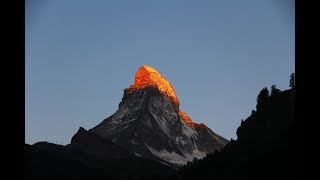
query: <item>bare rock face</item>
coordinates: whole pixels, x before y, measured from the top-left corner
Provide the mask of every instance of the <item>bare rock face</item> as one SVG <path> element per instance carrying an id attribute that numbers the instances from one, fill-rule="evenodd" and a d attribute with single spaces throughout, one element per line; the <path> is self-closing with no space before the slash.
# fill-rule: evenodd
<path id="1" fill-rule="evenodd" d="M 178 166 L 183 165 L 195 158 L 202 158 L 208 153 L 212 153 L 216 150 L 223 148 L 228 141 L 224 138 L 214 133 L 213 131 L 203 124 L 194 123 L 188 115 L 179 109 L 179 102 L 177 97 L 174 92 L 172 85 L 159 73 L 154 69 L 148 66 L 142 66 L 138 71 L 136 76 L 135 83 L 129 88 L 124 90 L 124 95 L 119 105 L 119 109 L 111 116 L 89 131 L 97 135 L 110 140 L 136 155 L 144 158 L 156 160 L 171 166 Z"/>

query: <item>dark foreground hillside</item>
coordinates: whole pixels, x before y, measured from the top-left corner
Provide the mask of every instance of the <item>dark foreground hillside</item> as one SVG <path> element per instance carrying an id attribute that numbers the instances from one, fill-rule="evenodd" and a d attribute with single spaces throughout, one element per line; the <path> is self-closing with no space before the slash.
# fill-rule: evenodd
<path id="1" fill-rule="evenodd" d="M 115 159 L 107 159 L 101 160 L 101 159 L 84 152 L 76 151 L 65 146 L 57 145 L 49 143 L 37 143 L 33 145 L 25 144 L 25 175 L 26 179 L 39 180 L 57 180 L 57 179 L 61 180 L 68 179 L 87 180 L 118 179 L 116 180 L 129 179 L 139 180 L 142 179 L 177 179 L 177 171 L 172 169 L 169 167 L 155 161 L 135 157 L 131 157 Z"/>
<path id="2" fill-rule="evenodd" d="M 214 179 L 218 180 L 225 179 L 253 179 L 257 180 L 283 179 L 295 179 L 296 155 L 295 130 L 295 118 L 294 114 L 295 100 L 295 90 L 291 89 L 282 92 L 278 92 L 265 100 L 259 107 L 257 111 L 253 111 L 251 116 L 242 122 L 240 126 L 237 130 L 238 139 L 230 141 L 223 150 L 214 153 L 201 160 L 196 160 L 182 168 L 183 179 Z"/>

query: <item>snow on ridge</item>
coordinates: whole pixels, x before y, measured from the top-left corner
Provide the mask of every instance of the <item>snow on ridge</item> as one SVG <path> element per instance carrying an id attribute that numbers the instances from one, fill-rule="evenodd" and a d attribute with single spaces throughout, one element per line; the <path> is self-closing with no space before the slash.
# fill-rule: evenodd
<path id="1" fill-rule="evenodd" d="M 183 145 L 187 144 L 187 142 L 183 140 L 181 136 L 180 137 L 176 137 L 175 140 L 175 141 L 179 146 L 179 144 Z"/>
<path id="2" fill-rule="evenodd" d="M 181 122 L 183 126 L 182 125 L 182 130 L 183 134 L 184 134 L 189 137 L 194 137 L 192 138 L 197 139 L 198 133 L 192 128 L 183 120 L 180 119 L 180 123 Z"/>
<path id="3" fill-rule="evenodd" d="M 129 125 L 127 125 L 120 130 L 123 130 L 129 127 Z"/>
<path id="4" fill-rule="evenodd" d="M 184 156 L 182 156 L 173 151 L 174 152 L 168 152 L 167 150 L 163 149 L 159 151 L 151 147 L 150 147 L 145 143 L 146 147 L 147 146 L 151 153 L 160 158 L 166 161 L 174 164 L 183 165 L 187 164 L 188 161 L 192 161 L 196 156 L 197 159 L 201 159 L 206 156 L 207 153 L 202 151 L 199 151 L 197 147 L 193 150 L 191 154 L 189 153 L 184 153 Z"/>
<path id="5" fill-rule="evenodd" d="M 136 120 L 138 118 L 134 118 L 132 119 L 127 121 L 122 124 L 126 124 Z"/>
<path id="6" fill-rule="evenodd" d="M 151 152 L 151 153 L 160 158 L 168 162 L 176 164 L 183 165 L 187 163 L 189 161 L 186 158 L 180 155 L 175 152 L 168 152 L 168 151 L 164 149 L 160 151 L 155 150 L 154 148 L 150 147 L 145 143 L 145 144 Z"/>
<path id="7" fill-rule="evenodd" d="M 167 127 L 165 122 L 163 122 L 163 118 L 160 118 L 155 114 L 151 111 L 149 111 L 152 115 L 153 117 L 156 121 L 159 126 L 164 133 L 170 137 L 169 135 L 169 131 L 168 127 Z"/>
<path id="8" fill-rule="evenodd" d="M 202 151 L 199 151 L 196 147 L 196 150 L 195 148 L 191 154 L 187 153 L 185 155 L 188 160 L 188 161 L 192 161 L 196 156 L 197 159 L 201 159 L 207 155 L 207 153 Z"/>

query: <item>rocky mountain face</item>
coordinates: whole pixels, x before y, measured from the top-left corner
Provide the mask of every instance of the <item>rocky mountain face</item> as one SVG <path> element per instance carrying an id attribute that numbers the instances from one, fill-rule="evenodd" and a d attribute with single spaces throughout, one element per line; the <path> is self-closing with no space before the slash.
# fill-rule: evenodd
<path id="1" fill-rule="evenodd" d="M 97 135 L 110 140 L 136 155 L 144 158 L 156 160 L 171 166 L 178 166 L 183 165 L 195 158 L 202 158 L 208 153 L 212 153 L 216 150 L 223 148 L 228 141 L 215 133 L 205 125 L 194 123 L 186 113 L 179 110 L 179 101 L 171 84 L 159 73 L 154 69 L 148 66 L 142 66 L 136 74 L 135 83 L 128 88 L 124 90 L 124 95 L 117 111 L 111 116 L 89 131 Z"/>
<path id="2" fill-rule="evenodd" d="M 81 127 L 80 127 L 77 133 L 72 137 L 71 142 L 71 143 L 67 145 L 67 148 L 84 153 L 88 155 L 94 156 L 100 159 L 101 160 L 118 159 L 134 157 L 134 154 L 124 149 L 120 146 L 109 140 L 101 137 L 88 131 Z"/>

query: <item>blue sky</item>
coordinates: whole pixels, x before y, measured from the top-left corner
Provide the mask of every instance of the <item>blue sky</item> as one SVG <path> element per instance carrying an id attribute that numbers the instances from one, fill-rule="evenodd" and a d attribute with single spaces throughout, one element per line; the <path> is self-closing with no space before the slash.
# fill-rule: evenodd
<path id="1" fill-rule="evenodd" d="M 194 122 L 204 123 L 215 132 L 229 139 L 236 139 L 236 130 L 241 120 L 247 118 L 255 108 L 257 95 L 262 88 L 276 84 L 279 89 L 284 90 L 289 88 L 289 77 L 295 68 L 295 60 L 294 1 L 284 0 L 222 0 L 198 1 L 176 0 L 146 1 L 62 0 L 51 1 L 45 0 L 26 0 L 25 44 L 26 81 L 25 94 L 26 101 L 25 112 L 25 142 L 31 144 L 40 141 L 46 141 L 67 145 L 80 126 L 86 129 L 92 128 L 116 111 L 123 95 L 123 89 L 128 87 L 133 83 L 135 74 L 139 67 L 144 64 L 154 67 L 171 82 L 180 101 L 181 110 L 187 112 Z"/>

